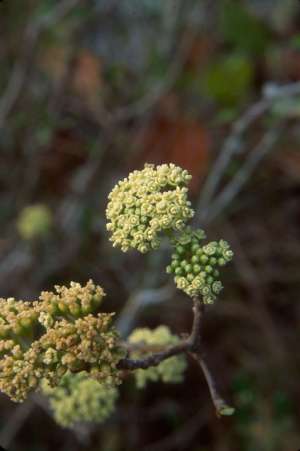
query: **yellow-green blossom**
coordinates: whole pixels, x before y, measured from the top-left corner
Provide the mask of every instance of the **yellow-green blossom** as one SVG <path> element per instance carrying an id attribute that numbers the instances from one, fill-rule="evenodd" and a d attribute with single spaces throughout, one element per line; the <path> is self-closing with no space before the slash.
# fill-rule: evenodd
<path id="1" fill-rule="evenodd" d="M 143 358 L 148 355 L 154 352 L 165 349 L 169 346 L 178 344 L 180 340 L 177 336 L 172 334 L 168 327 L 164 326 L 160 326 L 153 330 L 146 328 L 136 328 L 128 338 L 130 344 L 137 345 L 135 350 L 131 353 L 131 357 L 137 359 Z M 147 369 L 139 369 L 135 371 L 135 375 L 136 383 L 138 388 L 143 388 L 147 382 L 151 381 L 155 382 L 160 380 L 166 383 L 178 383 L 183 381 L 183 374 L 186 368 L 186 358 L 182 355 L 171 357 L 161 362 L 158 366 L 154 366 Z"/>
<path id="2" fill-rule="evenodd" d="M 104 291 L 100 286 L 96 286 L 90 279 L 85 286 L 81 286 L 79 283 L 73 282 L 70 283 L 70 287 L 62 286 L 55 286 L 55 291 L 51 292 L 43 291 L 40 296 L 37 308 L 44 314 L 50 315 L 52 317 L 53 321 L 62 317 L 69 318 L 78 318 L 94 312 L 99 308 L 105 295 Z M 46 327 L 47 322 L 52 322 L 50 318 L 44 315 L 39 317 L 39 321 Z"/>
<path id="3" fill-rule="evenodd" d="M 187 171 L 172 164 L 164 164 L 159 166 L 145 165 L 143 170 L 131 172 L 128 177 L 118 183 L 109 195 L 109 201 L 106 212 L 108 221 L 107 228 L 111 233 L 111 240 L 114 246 L 119 246 L 124 253 L 131 248 L 136 249 L 143 253 L 159 247 L 160 241 L 160 233 L 167 230 L 175 231 L 182 230 L 185 224 L 193 215 L 193 211 L 187 197 L 187 184 L 191 178 Z"/>
<path id="4" fill-rule="evenodd" d="M 0 300 L 0 328 L 1 332 L 0 345 L 0 390 L 8 395 L 14 401 L 23 401 L 30 391 L 36 389 L 41 379 L 46 378 L 50 384 L 54 386 L 58 384 L 62 376 L 68 371 L 75 372 L 86 370 L 91 377 L 98 380 L 102 383 L 116 384 L 120 382 L 117 363 L 125 355 L 119 345 L 119 337 L 112 323 L 113 313 L 96 313 L 104 295 L 102 288 L 89 281 L 85 286 L 72 282 L 70 287 L 56 287 L 56 292 L 43 292 L 40 297 L 40 301 L 30 303 L 16 300 L 12 298 Z"/>
<path id="5" fill-rule="evenodd" d="M 50 405 L 53 411 L 54 417 L 58 424 L 65 427 L 73 427 L 79 422 L 103 422 L 113 413 L 118 395 L 118 391 L 116 387 L 105 383 L 100 383 L 90 377 L 88 373 L 82 372 L 75 374 L 68 372 L 62 378 L 58 386 L 52 388 L 45 378 L 41 384 L 42 391 L 49 399 Z"/>
<path id="6" fill-rule="evenodd" d="M 18 218 L 17 223 L 17 228 L 20 234 L 23 239 L 30 240 L 47 234 L 52 226 L 53 220 L 51 212 L 47 206 L 42 204 L 36 204 L 24 208 L 21 212 Z"/>

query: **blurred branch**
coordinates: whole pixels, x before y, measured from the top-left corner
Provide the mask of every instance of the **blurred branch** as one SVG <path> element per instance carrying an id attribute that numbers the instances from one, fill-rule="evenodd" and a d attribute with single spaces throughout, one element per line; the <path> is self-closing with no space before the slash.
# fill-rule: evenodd
<path id="1" fill-rule="evenodd" d="M 116 322 L 116 326 L 120 333 L 122 337 L 126 337 L 131 329 L 140 311 L 145 308 L 152 305 L 157 305 L 163 302 L 171 297 L 175 291 L 175 287 L 168 285 L 161 288 L 155 289 L 147 289 L 141 290 L 131 296 L 126 303 L 123 309 Z"/>
<path id="2" fill-rule="evenodd" d="M 261 140 L 257 145 L 250 153 L 244 164 L 241 166 L 236 174 L 219 195 L 212 201 L 212 205 L 208 208 L 206 220 L 211 221 L 222 212 L 239 193 L 250 177 L 260 162 L 272 149 L 279 137 L 284 127 L 277 126 L 267 131 Z"/>
<path id="3" fill-rule="evenodd" d="M 197 219 L 204 222 L 208 221 L 208 213 L 209 209 L 219 185 L 230 163 L 235 155 L 242 152 L 243 144 L 243 137 L 247 130 L 261 117 L 269 111 L 276 101 L 291 96 L 300 94 L 300 82 L 296 82 L 281 86 L 271 83 L 267 84 L 264 89 L 262 98 L 245 111 L 234 124 L 231 132 L 225 141 L 223 146 L 204 184 L 196 210 Z M 250 166 L 251 172 L 260 160 L 258 156 L 263 148 L 268 149 L 273 140 L 271 134 L 267 133 L 258 146 L 260 149 L 256 148 L 256 156 L 251 158 Z M 230 192 L 233 193 L 229 195 L 229 191 L 226 191 L 226 196 L 232 200 L 239 191 L 237 188 L 240 182 L 235 186 L 231 185 Z M 246 173 L 249 171 L 246 168 Z M 242 180 L 243 174 L 240 180 Z"/>
<path id="4" fill-rule="evenodd" d="M 143 451 L 171 451 L 175 449 L 182 449 L 186 447 L 193 439 L 199 431 L 202 425 L 204 425 L 206 419 L 201 409 L 201 412 L 195 415 L 186 422 L 181 429 L 176 428 L 175 432 L 167 436 L 167 437 L 152 444 L 150 444 L 141 449 Z"/>
<path id="5" fill-rule="evenodd" d="M 16 436 L 23 425 L 32 412 L 35 406 L 31 400 L 29 400 L 21 404 L 16 407 L 6 423 L 3 429 L 0 433 L 0 443 L 4 448 L 8 448 L 11 444 L 15 436 Z"/>
<path id="6" fill-rule="evenodd" d="M 238 236 L 230 222 L 225 222 L 223 225 L 223 229 L 231 243 L 235 251 L 235 257 L 234 262 L 235 268 L 241 280 L 249 294 L 251 301 L 249 304 L 245 304 L 247 310 L 251 310 L 251 314 L 248 316 L 248 320 L 252 318 L 260 328 L 262 333 L 265 337 L 264 343 L 268 346 L 268 355 L 278 363 L 286 362 L 287 358 L 287 352 L 277 327 L 266 303 L 264 289 L 261 285 L 262 281 L 259 275 L 259 270 L 255 268 L 248 258 L 243 248 Z"/>
<path id="7" fill-rule="evenodd" d="M 183 21 L 180 15 L 182 11 L 181 6 L 183 4 L 182 0 L 171 0 L 171 2 L 165 4 L 165 25 L 167 29 L 163 35 L 167 37 L 165 44 L 164 42 L 165 52 L 169 52 L 172 59 L 165 77 L 151 89 L 142 97 L 135 102 L 126 106 L 121 107 L 111 114 L 109 121 L 113 123 L 126 120 L 129 120 L 142 115 L 155 106 L 161 98 L 164 95 L 170 91 L 177 79 L 186 60 L 188 50 L 193 42 L 194 36 L 192 32 L 187 33 L 182 37 L 182 41 L 178 48 L 173 48 L 179 21 Z"/>
<path id="8" fill-rule="evenodd" d="M 0 128 L 2 128 L 8 116 L 14 107 L 20 95 L 21 95 L 30 71 L 34 58 L 35 50 L 39 39 L 42 33 L 53 26 L 67 15 L 81 0 L 63 0 L 58 2 L 56 6 L 46 15 L 36 18 L 27 25 L 22 41 L 22 51 L 14 66 L 10 75 L 10 78 L 0 101 Z"/>

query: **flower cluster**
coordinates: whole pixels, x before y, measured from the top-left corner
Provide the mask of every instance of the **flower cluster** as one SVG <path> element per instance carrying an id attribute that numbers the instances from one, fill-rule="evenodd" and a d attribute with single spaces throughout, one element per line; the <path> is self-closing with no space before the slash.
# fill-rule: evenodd
<path id="1" fill-rule="evenodd" d="M 105 295 L 103 289 L 99 286 L 95 286 L 93 282 L 90 279 L 85 286 L 81 286 L 79 283 L 73 282 L 70 283 L 70 287 L 60 286 L 55 286 L 55 292 L 51 292 L 43 291 L 40 296 L 37 306 L 41 313 L 39 320 L 41 322 L 46 321 L 54 322 L 58 318 L 64 317 L 67 319 L 83 317 L 88 314 L 93 313 L 99 308 Z"/>
<path id="2" fill-rule="evenodd" d="M 177 231 L 183 229 L 187 220 L 193 216 L 193 211 L 187 197 L 187 190 L 186 186 L 191 177 L 188 172 L 172 164 L 164 164 L 159 166 L 145 165 L 143 170 L 133 172 L 126 178 L 118 183 L 109 195 L 109 201 L 106 212 L 108 221 L 107 228 L 112 234 L 110 240 L 124 252 L 133 248 L 143 253 L 159 247 L 160 239 L 159 235 L 163 231 Z"/>
<path id="3" fill-rule="evenodd" d="M 168 327 L 164 326 L 160 326 L 153 330 L 146 328 L 136 328 L 128 338 L 129 343 L 135 348 L 130 357 L 137 359 L 144 357 L 154 352 L 162 350 L 171 345 L 175 345 L 180 341 L 178 337 L 172 334 Z M 183 374 L 186 368 L 186 358 L 182 355 L 176 356 L 170 357 L 163 361 L 157 366 L 146 369 L 139 369 L 135 371 L 136 384 L 138 388 L 143 388 L 148 381 L 158 381 L 160 380 L 166 383 L 178 383 L 183 381 Z"/>
<path id="4" fill-rule="evenodd" d="M 43 380 L 41 384 L 42 391 L 48 398 L 53 411 L 54 417 L 58 424 L 65 427 L 72 427 L 79 422 L 103 422 L 111 415 L 114 410 L 116 401 L 118 396 L 118 391 L 116 387 L 91 379 L 88 373 L 82 372 L 75 374 L 68 372 L 62 378 L 58 386 L 52 388 L 47 381 Z"/>
<path id="5" fill-rule="evenodd" d="M 94 379 L 111 384 L 119 383 L 117 364 L 123 354 L 118 344 L 119 337 L 112 324 L 113 314 L 105 313 L 95 313 L 101 302 L 104 295 L 103 289 L 90 281 L 84 286 L 72 282 L 70 287 L 56 287 L 56 292 L 42 292 L 40 300 L 32 303 L 7 299 L 0 299 L 0 328 L 1 332 L 0 349 L 0 390 L 7 394 L 14 401 L 23 401 L 30 391 L 36 389 L 41 379 L 45 378 L 53 386 L 58 384 L 61 377 L 68 371 L 75 372 L 87 370 Z"/>
<path id="6" fill-rule="evenodd" d="M 172 255 L 172 259 L 171 263 L 167 268 L 167 273 L 174 274 L 174 278 L 177 288 L 182 290 L 191 297 L 201 295 L 205 304 L 213 303 L 219 293 L 223 287 L 219 277 L 219 272 L 218 267 L 223 266 L 232 259 L 233 254 L 227 242 L 223 240 L 211 242 L 205 245 L 200 244 L 205 237 L 204 232 L 200 229 L 193 231 L 188 227 L 181 236 L 176 239 L 175 251 Z"/>
<path id="7" fill-rule="evenodd" d="M 18 218 L 17 223 L 17 228 L 19 233 L 23 239 L 28 240 L 40 237 L 46 235 L 50 231 L 53 221 L 51 212 L 47 206 L 42 204 L 36 204 L 24 208 L 21 212 Z"/>

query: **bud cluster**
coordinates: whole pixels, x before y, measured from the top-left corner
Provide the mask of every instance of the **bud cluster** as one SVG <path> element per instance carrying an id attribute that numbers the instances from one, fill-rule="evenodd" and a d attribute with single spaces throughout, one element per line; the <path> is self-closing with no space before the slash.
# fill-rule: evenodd
<path id="1" fill-rule="evenodd" d="M 217 296 L 223 287 L 219 277 L 219 272 L 218 267 L 223 266 L 232 259 L 233 254 L 227 242 L 223 240 L 210 242 L 203 246 L 201 242 L 205 237 L 204 232 L 200 229 L 193 231 L 188 227 L 180 237 L 175 240 L 175 251 L 172 255 L 172 259 L 171 263 L 167 268 L 168 274 L 174 274 L 174 278 L 177 288 L 182 290 L 191 297 L 197 296 L 201 295 L 204 303 L 209 304 L 214 302 Z"/>
<path id="2" fill-rule="evenodd" d="M 178 344 L 180 340 L 178 336 L 172 334 L 169 328 L 165 326 L 160 326 L 153 330 L 146 328 L 136 328 L 128 338 L 129 343 L 135 348 L 131 355 L 132 358 L 137 359 L 143 358 L 151 353 L 166 349 L 167 347 Z M 139 369 L 135 371 L 135 375 L 136 383 L 138 388 L 144 388 L 147 383 L 151 381 L 155 382 L 160 380 L 166 383 L 180 383 L 183 379 L 183 374 L 186 368 L 186 358 L 182 355 L 170 357 L 163 361 L 157 366 L 146 369 Z"/>
<path id="3" fill-rule="evenodd" d="M 118 183 L 109 195 L 109 201 L 106 212 L 108 221 L 107 229 L 112 234 L 110 240 L 124 252 L 132 248 L 144 253 L 152 249 L 158 248 L 160 244 L 160 232 L 165 231 L 179 231 L 183 229 L 186 223 L 194 214 L 190 203 L 187 198 L 187 184 L 191 178 L 187 171 L 172 164 L 164 164 L 159 166 L 145 165 L 143 170 L 131 172 L 128 177 Z"/>
<path id="4" fill-rule="evenodd" d="M 39 301 L 30 303 L 11 299 L 0 299 L 0 328 L 1 332 L 0 347 L 0 390 L 7 394 L 14 401 L 23 401 L 30 391 L 37 388 L 41 379 L 45 377 L 52 386 L 58 384 L 60 379 L 67 371 L 76 372 L 84 370 L 89 372 L 92 377 L 110 384 L 115 384 L 119 382 L 117 363 L 124 354 L 118 344 L 119 337 L 112 324 L 113 313 L 95 313 L 101 302 L 104 295 L 103 289 L 90 281 L 84 286 L 72 282 L 70 287 L 56 287 L 56 292 L 42 292 Z"/>
<path id="5" fill-rule="evenodd" d="M 73 282 L 70 283 L 70 287 L 62 286 L 55 286 L 55 292 L 51 292 L 43 291 L 40 296 L 36 307 L 41 313 L 39 321 L 47 327 L 47 321 L 53 322 L 63 317 L 70 320 L 82 317 L 88 314 L 95 313 L 99 308 L 105 295 L 103 290 L 100 286 L 96 286 L 90 279 L 85 286 L 81 286 L 79 283 Z"/>
<path id="6" fill-rule="evenodd" d="M 73 427 L 80 422 L 103 422 L 113 413 L 118 395 L 118 391 L 116 387 L 104 383 L 104 384 L 92 379 L 88 373 L 82 372 L 75 374 L 68 372 L 62 378 L 58 386 L 52 388 L 46 380 L 42 380 L 41 387 L 43 394 L 48 397 L 56 422 L 64 427 Z"/>

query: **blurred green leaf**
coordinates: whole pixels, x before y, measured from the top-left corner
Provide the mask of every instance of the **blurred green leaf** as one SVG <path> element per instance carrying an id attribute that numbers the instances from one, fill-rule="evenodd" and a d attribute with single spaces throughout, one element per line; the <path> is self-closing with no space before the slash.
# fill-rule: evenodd
<path id="1" fill-rule="evenodd" d="M 274 392 L 273 399 L 274 413 L 277 419 L 279 419 L 287 417 L 291 415 L 293 410 L 291 401 L 287 393 L 280 391 Z"/>
<path id="2" fill-rule="evenodd" d="M 268 45 L 270 40 L 269 33 L 263 23 L 259 21 L 256 17 L 250 14 L 241 4 L 231 0 L 223 0 L 220 17 L 220 30 L 225 41 L 226 42 L 232 45 L 237 49 L 246 53 L 251 54 L 256 56 L 263 53 Z"/>
<path id="3" fill-rule="evenodd" d="M 251 59 L 238 54 L 222 57 L 216 62 L 209 66 L 203 78 L 203 88 L 205 93 L 221 104 L 227 106 L 233 106 L 237 104 L 246 97 L 252 85 L 254 77 L 254 72 Z"/>
<path id="4" fill-rule="evenodd" d="M 299 50 L 300 50 L 300 34 L 297 34 L 291 38 L 290 43 L 290 44 L 294 49 Z"/>

